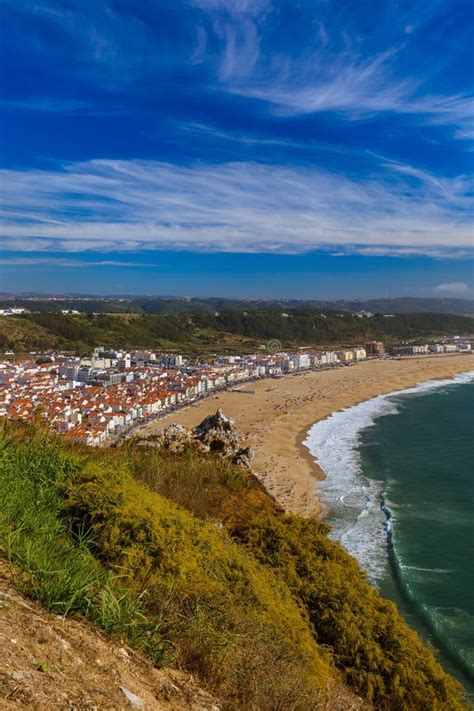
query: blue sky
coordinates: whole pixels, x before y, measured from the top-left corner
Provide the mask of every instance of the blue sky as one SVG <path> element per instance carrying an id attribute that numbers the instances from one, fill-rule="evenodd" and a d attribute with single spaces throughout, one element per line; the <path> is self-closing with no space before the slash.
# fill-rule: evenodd
<path id="1" fill-rule="evenodd" d="M 1 54 L 2 109 L 0 193 L 3 201 L 0 264 L 0 291 L 62 291 L 325 298 L 411 295 L 472 297 L 472 169 L 474 129 L 472 3 L 464 0 L 116 0 L 0 0 L 2 19 L 6 28 Z"/>

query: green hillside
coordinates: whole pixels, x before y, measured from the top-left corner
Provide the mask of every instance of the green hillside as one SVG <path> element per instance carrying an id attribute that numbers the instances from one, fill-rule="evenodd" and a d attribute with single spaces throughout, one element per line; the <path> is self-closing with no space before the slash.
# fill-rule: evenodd
<path id="1" fill-rule="evenodd" d="M 150 657 L 157 666 L 176 665 L 193 673 L 220 701 L 224 710 L 272 711 L 279 709 L 298 711 L 376 709 L 380 711 L 455 711 L 464 708 L 457 682 L 444 673 L 433 656 L 401 618 L 393 604 L 383 600 L 368 583 L 354 560 L 338 545 L 327 539 L 328 526 L 314 519 L 306 520 L 283 514 L 254 478 L 211 454 L 200 454 L 190 446 L 180 455 L 130 443 L 118 449 L 96 450 L 64 444 L 47 434 L 21 426 L 6 425 L 0 437 L 0 555 L 10 561 L 18 589 L 58 614 L 84 616 L 119 640 L 124 639 Z"/>
<path id="2" fill-rule="evenodd" d="M 59 313 L 40 312 L 14 317 L 10 316 L 0 319 L 0 350 L 12 349 L 16 352 L 42 350 L 49 348 L 86 352 L 99 345 L 114 347 L 142 347 L 156 349 L 177 349 L 190 353 L 202 354 L 207 352 L 248 351 L 271 339 L 277 339 L 286 347 L 302 345 L 315 346 L 329 346 L 343 343 L 354 344 L 375 338 L 384 340 L 388 344 L 404 340 L 447 335 L 468 335 L 474 332 L 474 322 L 470 317 L 430 313 L 405 314 L 389 317 L 379 315 L 369 318 L 361 318 L 349 312 L 301 309 L 284 311 L 279 310 L 229 311 L 180 315 L 134 314 L 109 315 L 103 314 L 64 315 Z"/>

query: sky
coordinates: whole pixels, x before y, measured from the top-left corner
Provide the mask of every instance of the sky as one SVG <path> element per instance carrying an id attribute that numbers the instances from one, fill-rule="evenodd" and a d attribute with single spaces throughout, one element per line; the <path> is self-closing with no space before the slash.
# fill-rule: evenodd
<path id="1" fill-rule="evenodd" d="M 1 49 L 0 195 L 2 199 L 0 238 L 0 291 L 304 298 L 367 298 L 373 296 L 418 296 L 473 297 L 473 142 L 474 136 L 473 53 L 474 5 L 470 0 L 29 0 L 0 0 L 3 38 Z"/>

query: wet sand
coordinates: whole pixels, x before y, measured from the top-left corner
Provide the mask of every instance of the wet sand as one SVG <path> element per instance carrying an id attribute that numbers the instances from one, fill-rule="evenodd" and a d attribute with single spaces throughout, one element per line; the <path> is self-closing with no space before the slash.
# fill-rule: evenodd
<path id="1" fill-rule="evenodd" d="M 309 428 L 316 422 L 335 412 L 381 394 L 413 386 L 422 381 L 453 376 L 458 373 L 474 370 L 474 355 L 443 355 L 428 357 L 413 357 L 400 360 L 369 361 L 351 366 L 318 372 L 314 371 L 295 376 L 291 375 L 276 380 L 270 379 L 242 385 L 242 389 L 255 392 L 227 391 L 171 414 L 142 428 L 139 434 L 145 434 L 175 422 L 191 428 L 220 406 L 225 415 L 233 419 L 246 445 L 253 446 L 255 455 L 253 469 L 267 489 L 287 511 L 305 516 L 320 515 L 322 511 L 317 496 L 316 481 L 325 476 L 303 444 Z"/>

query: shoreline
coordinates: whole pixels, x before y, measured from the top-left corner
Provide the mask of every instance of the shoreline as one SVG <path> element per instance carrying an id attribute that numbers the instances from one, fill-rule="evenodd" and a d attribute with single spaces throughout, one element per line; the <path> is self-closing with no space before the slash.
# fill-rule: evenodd
<path id="1" fill-rule="evenodd" d="M 289 375 L 275 381 L 267 380 L 252 383 L 253 392 L 223 391 L 210 398 L 168 415 L 141 428 L 140 435 L 148 434 L 173 422 L 189 427 L 195 426 L 206 416 L 221 407 L 225 415 L 234 420 L 245 446 L 253 446 L 255 454 L 253 472 L 286 511 L 303 516 L 324 516 L 323 507 L 317 496 L 317 483 L 326 477 L 305 444 L 310 427 L 334 413 L 381 395 L 414 386 L 424 381 L 447 378 L 473 369 L 474 360 L 468 355 L 453 354 L 444 356 L 425 356 L 396 360 L 374 360 L 362 362 L 350 367 L 320 371 L 309 371 L 297 376 Z"/>

